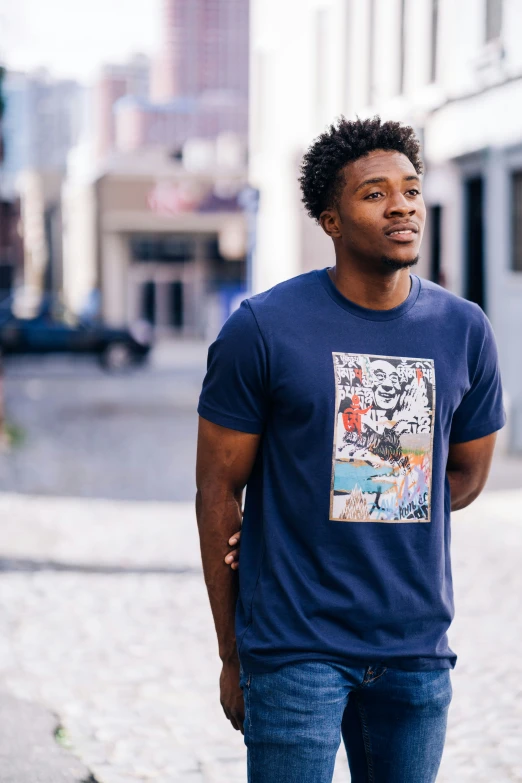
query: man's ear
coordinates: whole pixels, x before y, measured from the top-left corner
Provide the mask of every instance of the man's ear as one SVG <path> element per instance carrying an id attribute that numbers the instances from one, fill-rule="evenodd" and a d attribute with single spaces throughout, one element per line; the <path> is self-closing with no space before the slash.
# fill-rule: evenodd
<path id="1" fill-rule="evenodd" d="M 341 223 L 338 211 L 335 209 L 329 209 L 322 212 L 319 218 L 320 225 L 326 234 L 332 238 L 337 238 L 341 237 Z"/>

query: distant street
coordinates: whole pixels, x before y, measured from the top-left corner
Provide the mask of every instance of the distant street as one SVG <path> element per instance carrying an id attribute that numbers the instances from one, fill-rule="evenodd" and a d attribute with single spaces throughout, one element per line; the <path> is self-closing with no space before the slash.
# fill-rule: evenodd
<path id="1" fill-rule="evenodd" d="M 48 742 L 54 719 L 65 742 L 100 783 L 245 783 L 245 745 L 221 713 L 218 694 L 219 665 L 213 625 L 199 562 L 199 548 L 193 508 L 196 418 L 195 407 L 205 363 L 205 346 L 187 343 L 161 347 L 150 368 L 122 376 L 106 376 L 92 362 L 62 359 L 18 360 L 6 363 L 6 403 L 9 422 L 22 430 L 23 443 L 0 456 L 0 691 L 7 694 L 0 715 L 0 736 L 6 735 L 10 698 L 17 698 L 18 734 L 38 744 L 35 733 L 41 725 Z M 520 745 L 522 664 L 518 652 L 522 623 L 520 612 L 522 539 L 522 462 L 498 455 L 489 487 L 499 487 L 454 516 L 452 537 L 457 616 L 449 641 L 460 657 L 452 678 L 454 690 L 447 744 L 438 783 L 522 783 L 522 751 Z M 40 770 L 32 777 L 17 770 L 26 769 L 30 759 L 2 755 L 0 783 L 79 782 L 85 778 L 71 755 L 70 776 Z M 345 753 L 340 749 L 334 783 L 349 783 Z M 48 754 L 42 738 L 39 764 Z"/>
<path id="2" fill-rule="evenodd" d="M 0 454 L 0 490 L 45 495 L 150 500 L 192 500 L 195 492 L 194 474 L 197 419 L 195 409 L 206 362 L 206 345 L 190 343 L 166 344 L 159 348 L 148 366 L 120 375 L 106 374 L 91 358 L 63 357 L 10 358 L 5 361 L 6 413 L 8 421 L 21 430 L 22 444 L 7 454 Z"/>

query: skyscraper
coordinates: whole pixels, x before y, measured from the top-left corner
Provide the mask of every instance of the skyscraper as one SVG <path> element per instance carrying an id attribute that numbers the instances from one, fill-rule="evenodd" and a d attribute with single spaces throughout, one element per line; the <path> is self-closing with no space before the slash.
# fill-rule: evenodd
<path id="1" fill-rule="evenodd" d="M 55 80 L 46 71 L 42 70 L 34 73 L 8 72 L 5 82 L 5 113 L 3 119 L 3 130 L 5 146 L 5 157 L 3 163 L 3 187 L 14 191 L 16 177 L 23 169 L 54 169 L 65 171 L 67 155 L 79 138 L 83 119 L 85 91 L 78 83 L 68 80 Z"/>
<path id="2" fill-rule="evenodd" d="M 100 159 L 115 147 L 115 129 L 114 106 L 119 99 L 129 96 L 145 101 L 149 95 L 150 65 L 149 58 L 141 54 L 136 54 L 123 64 L 117 64 L 105 65 L 94 88 L 94 92 L 96 151 Z"/>
<path id="3" fill-rule="evenodd" d="M 166 103 L 176 97 L 196 97 L 205 92 L 228 91 L 247 99 L 248 90 L 249 0 L 163 0 L 162 13 L 162 26 L 163 34 L 162 49 L 156 65 L 153 83 L 152 100 Z"/>
<path id="4" fill-rule="evenodd" d="M 146 58 L 138 56 L 126 64 L 106 66 L 95 88 L 96 126 L 96 149 L 100 160 L 113 150 L 128 152 L 151 146 L 165 146 L 178 153 L 187 139 L 194 137 L 213 139 L 223 133 L 234 133 L 245 142 L 248 128 L 249 4 L 249 0 L 162 0 L 161 13 L 162 40 L 160 50 L 151 70 L 149 87 L 149 64 Z"/>

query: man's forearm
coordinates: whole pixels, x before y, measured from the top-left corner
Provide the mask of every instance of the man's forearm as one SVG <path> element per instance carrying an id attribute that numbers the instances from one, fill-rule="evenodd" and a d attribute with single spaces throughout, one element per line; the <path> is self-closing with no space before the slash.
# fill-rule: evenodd
<path id="1" fill-rule="evenodd" d="M 471 504 L 478 496 L 482 489 L 481 483 L 473 476 L 462 470 L 451 470 L 447 469 L 447 475 L 449 480 L 451 495 L 451 511 L 461 510 Z"/>
<path id="2" fill-rule="evenodd" d="M 496 437 L 495 432 L 481 438 L 471 441 L 450 445 L 446 469 L 451 491 L 451 510 L 456 511 L 464 508 L 474 501 L 481 492 L 486 483 L 491 464 Z"/>
<path id="3" fill-rule="evenodd" d="M 238 594 L 238 573 L 227 566 L 223 561 L 230 548 L 227 543 L 232 534 L 237 532 L 241 526 L 241 494 L 238 498 L 231 492 L 220 489 L 199 489 L 196 496 L 196 510 L 204 575 L 217 635 L 220 659 L 225 663 L 237 658 L 235 630 L 235 613 Z"/>

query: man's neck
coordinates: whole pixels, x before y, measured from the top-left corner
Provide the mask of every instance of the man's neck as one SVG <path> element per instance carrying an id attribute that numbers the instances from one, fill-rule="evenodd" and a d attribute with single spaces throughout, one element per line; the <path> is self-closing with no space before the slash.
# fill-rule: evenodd
<path id="1" fill-rule="evenodd" d="M 383 274 L 371 270 L 363 271 L 347 268 L 338 264 L 328 270 L 330 278 L 341 294 L 354 303 L 369 309 L 380 310 L 387 310 L 398 306 L 404 302 L 410 293 L 411 285 L 411 280 L 408 268 Z"/>

